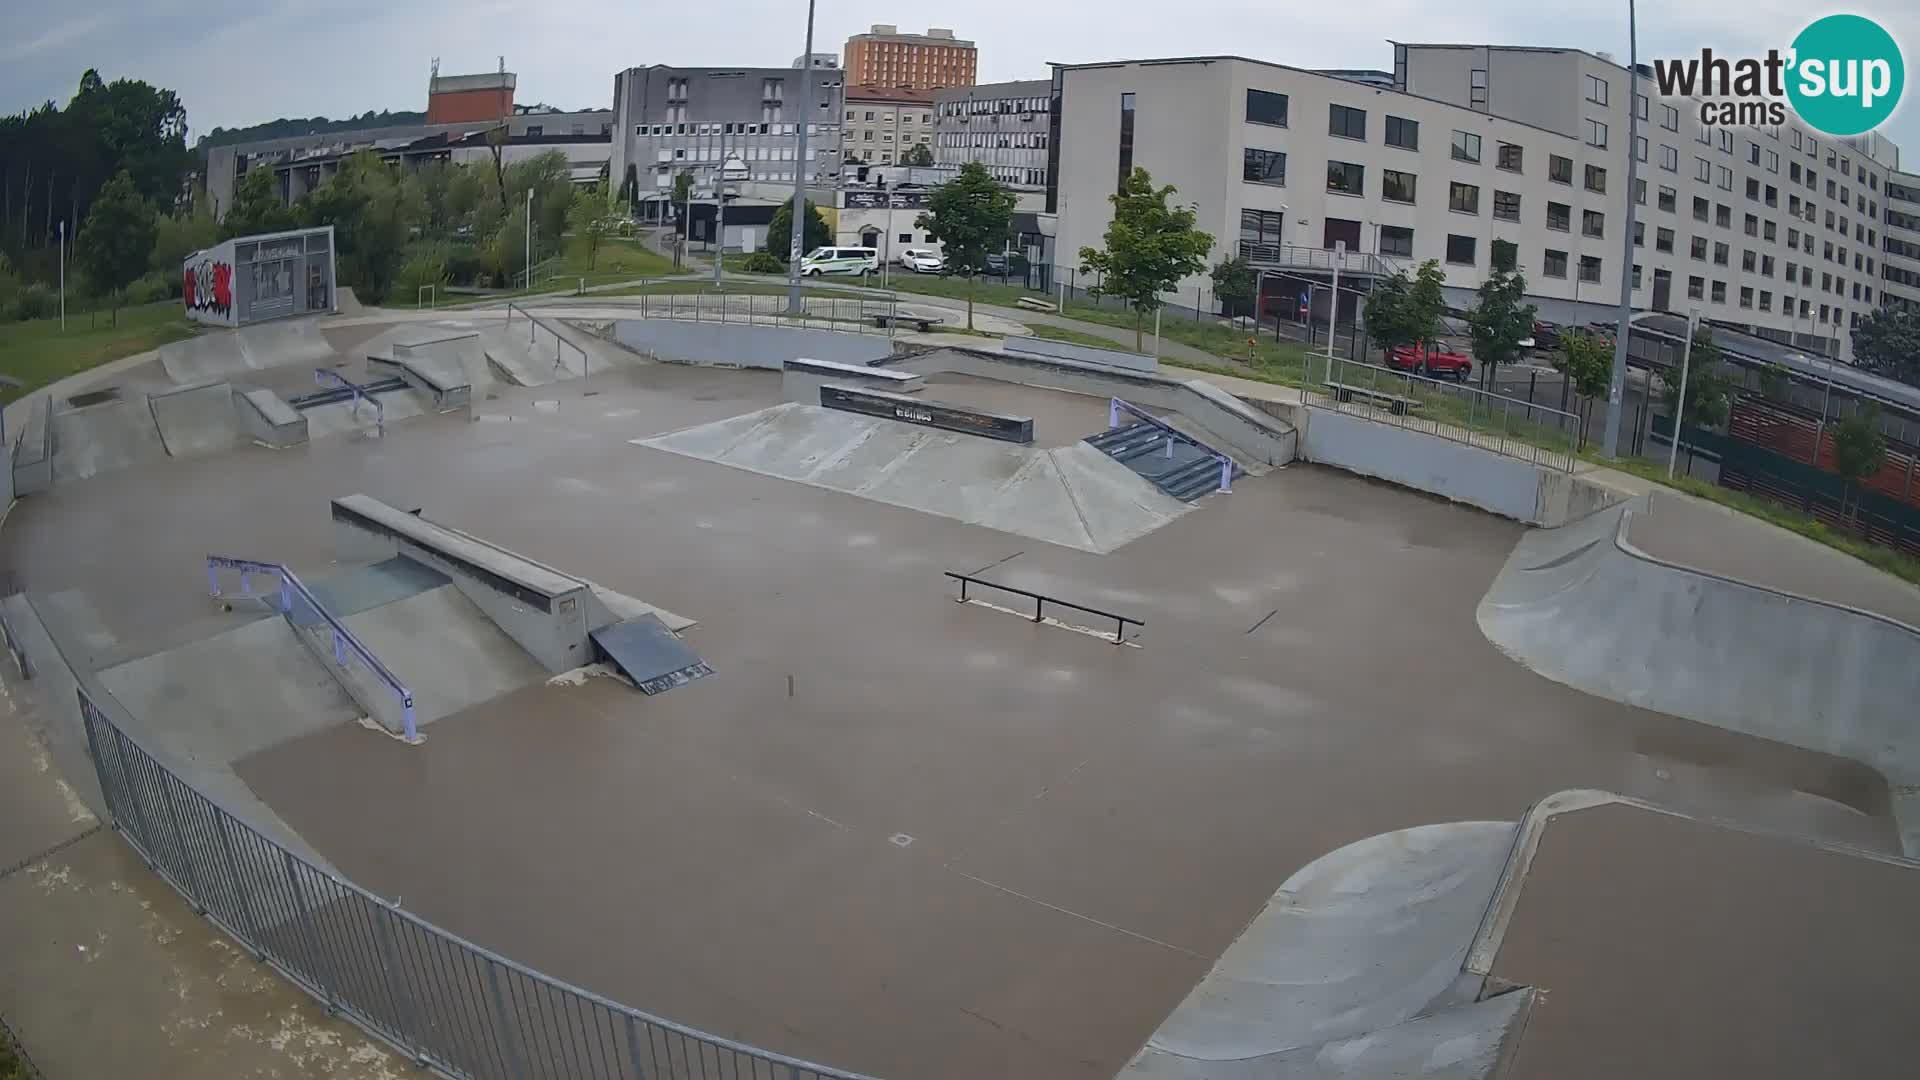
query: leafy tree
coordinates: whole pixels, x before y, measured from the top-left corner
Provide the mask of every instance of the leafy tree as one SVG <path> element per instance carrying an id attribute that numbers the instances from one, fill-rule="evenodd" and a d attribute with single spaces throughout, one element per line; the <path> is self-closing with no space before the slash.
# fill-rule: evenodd
<path id="1" fill-rule="evenodd" d="M 916 227 L 925 230 L 929 239 L 942 245 L 943 275 L 963 274 L 968 278 L 967 329 L 973 329 L 975 276 L 985 271 L 987 256 L 1002 251 L 1006 245 L 1016 198 L 1010 190 L 992 177 L 982 163 L 967 162 L 953 179 L 937 188 L 928 199 L 928 209 L 916 217 Z"/>
<path id="2" fill-rule="evenodd" d="M 1141 349 L 1143 316 L 1161 306 L 1160 294 L 1174 287 L 1182 279 L 1206 270 L 1205 257 L 1214 244 L 1212 235 L 1196 228 L 1197 212 L 1191 207 L 1168 206 L 1168 200 L 1177 190 L 1170 185 L 1156 189 L 1147 170 L 1136 167 L 1112 197 L 1113 217 L 1105 233 L 1103 248 L 1081 247 L 1079 272 L 1100 274 L 1100 283 L 1088 292 L 1094 296 L 1113 295 L 1126 301 L 1135 311 L 1136 350 Z"/>
<path id="3" fill-rule="evenodd" d="M 934 162 L 933 154 L 929 146 L 925 144 L 915 144 L 902 154 L 900 158 L 900 164 L 907 166 L 932 166 Z"/>
<path id="4" fill-rule="evenodd" d="M 1496 268 L 1490 272 L 1478 289 L 1476 305 L 1466 314 L 1475 359 L 1481 365 L 1482 386 L 1490 385 L 1499 365 L 1519 362 L 1522 352 L 1521 344 L 1531 333 L 1537 307 L 1523 302 L 1527 283 L 1521 273 Z"/>
<path id="5" fill-rule="evenodd" d="M 774 274 L 782 273 L 785 269 L 783 263 L 767 249 L 760 249 L 750 253 L 741 265 L 742 272 Z"/>
<path id="6" fill-rule="evenodd" d="M 1861 482 L 1880 473 L 1885 464 L 1887 453 L 1886 443 L 1877 426 L 1877 408 L 1869 403 L 1834 427 L 1832 441 L 1836 472 L 1845 480 L 1853 498 L 1850 520 L 1857 520 L 1862 493 Z"/>
<path id="7" fill-rule="evenodd" d="M 1224 314 L 1234 317 L 1250 314 L 1253 309 L 1258 278 L 1251 266 L 1239 254 L 1233 254 L 1214 266 L 1210 274 L 1216 295 L 1221 303 Z"/>
<path id="8" fill-rule="evenodd" d="M 686 208 L 694 186 L 694 177 L 692 171 L 684 169 L 675 174 L 672 184 L 672 204 L 677 209 Z M 684 222 L 681 231 L 685 232 Z"/>
<path id="9" fill-rule="evenodd" d="M 214 222 L 206 198 L 197 198 L 190 208 L 158 219 L 155 241 L 149 260 L 149 269 L 177 278 L 188 255 L 215 245 L 220 237 L 218 225 Z"/>
<path id="10" fill-rule="evenodd" d="M 1419 332 L 1411 323 L 1409 305 L 1411 284 L 1404 271 L 1397 271 L 1390 275 L 1377 279 L 1365 302 L 1362 318 L 1367 336 L 1381 347 L 1383 357 L 1393 348 L 1412 345 L 1418 340 Z"/>
<path id="11" fill-rule="evenodd" d="M 1864 316 L 1852 333 L 1855 364 L 1867 370 L 1914 385 L 1920 385 L 1920 309 L 1904 303 L 1877 309 Z"/>
<path id="12" fill-rule="evenodd" d="M 505 285 L 526 268 L 526 208 L 524 204 L 507 212 L 499 227 L 492 233 L 483 252 L 482 261 L 496 284 Z"/>
<path id="13" fill-rule="evenodd" d="M 1413 333 L 1413 342 L 1430 342 L 1438 337 L 1447 308 L 1444 292 L 1445 274 L 1437 260 L 1430 259 L 1418 266 L 1408 291 L 1407 309 L 1408 329 Z"/>
<path id="14" fill-rule="evenodd" d="M 1552 361 L 1553 367 L 1561 373 L 1580 398 L 1581 430 L 1582 444 L 1593 399 L 1610 392 L 1613 349 L 1605 338 L 1584 329 L 1570 328 L 1561 334 L 1562 350 Z"/>
<path id="15" fill-rule="evenodd" d="M 508 206 L 525 206 L 529 190 L 533 193 L 534 239 L 537 261 L 541 251 L 547 251 L 556 245 L 566 226 L 566 218 L 575 190 L 570 178 L 570 168 L 564 154 L 558 151 L 549 151 L 532 158 L 514 163 L 506 170 L 505 197 Z"/>
<path id="16" fill-rule="evenodd" d="M 774 209 L 769 221 L 767 250 L 777 258 L 781 258 L 789 246 L 792 226 L 791 199 Z M 803 233 L 802 254 L 832 242 L 832 234 L 824 218 L 811 200 L 806 200 Z"/>
<path id="17" fill-rule="evenodd" d="M 585 251 L 589 271 L 594 270 L 599 245 L 606 230 L 606 202 L 603 188 L 596 184 L 593 188 L 577 190 L 567 212 L 568 231 Z"/>
<path id="18" fill-rule="evenodd" d="M 302 207 L 308 225 L 334 224 L 343 277 L 352 282 L 364 302 L 383 302 L 391 289 L 414 224 L 425 218 L 426 208 L 417 202 L 418 193 L 400 181 L 391 168 L 369 149 L 361 149 L 342 163 L 339 173 L 303 200 Z"/>
<path id="19" fill-rule="evenodd" d="M 274 171 L 269 168 L 256 168 L 247 172 L 235 189 L 232 205 L 220 223 L 220 237 L 225 238 L 283 231 L 296 227 L 299 216 L 295 209 L 282 202 L 277 192 Z"/>
<path id="20" fill-rule="evenodd" d="M 152 209 L 136 190 L 131 176 L 124 170 L 101 188 L 78 235 L 75 252 L 80 267 L 94 286 L 114 298 L 114 322 L 125 288 L 145 273 L 155 239 L 156 227 Z"/>
<path id="21" fill-rule="evenodd" d="M 1721 352 L 1708 327 L 1701 325 L 1695 332 L 1690 356 L 1686 365 L 1686 398 L 1684 424 L 1704 428 L 1716 428 L 1725 422 L 1730 409 L 1733 379 L 1721 361 Z M 1676 367 L 1662 377 L 1662 401 L 1669 415 L 1673 415 L 1678 403 L 1680 369 Z"/>
<path id="22" fill-rule="evenodd" d="M 1759 371 L 1760 388 L 1763 396 L 1777 400 L 1786 401 L 1791 385 L 1790 369 L 1782 363 L 1770 362 L 1761 367 Z"/>
<path id="23" fill-rule="evenodd" d="M 1490 265 L 1494 270 L 1514 271 L 1517 267 L 1518 246 L 1514 242 L 1496 238 L 1490 244 Z"/>

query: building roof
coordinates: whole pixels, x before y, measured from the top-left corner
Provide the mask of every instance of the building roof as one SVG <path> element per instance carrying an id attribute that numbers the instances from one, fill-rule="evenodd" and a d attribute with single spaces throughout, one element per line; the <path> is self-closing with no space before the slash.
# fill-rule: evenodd
<path id="1" fill-rule="evenodd" d="M 1821 384 L 1831 377 L 1833 384 L 1856 396 L 1873 400 L 1907 415 L 1920 415 L 1920 388 L 1885 378 L 1843 363 L 1833 363 L 1788 345 L 1719 326 L 1710 326 L 1711 338 L 1729 359 L 1739 362 L 1782 365 L 1802 381 Z M 1685 341 L 1687 318 L 1662 311 L 1635 315 L 1632 326 L 1635 333 L 1649 333 L 1673 342 Z"/>
<path id="2" fill-rule="evenodd" d="M 931 28 L 924 34 L 901 33 L 894 24 L 872 24 L 870 31 L 851 35 L 848 40 L 880 40 L 899 41 L 955 47 L 974 48 L 975 42 L 956 38 L 951 29 Z"/>
<path id="3" fill-rule="evenodd" d="M 934 92 L 936 100 L 943 101 L 980 98 L 1049 96 L 1051 92 L 1051 79 L 1016 80 L 993 83 L 977 83 L 973 85 L 937 88 Z"/>
<path id="4" fill-rule="evenodd" d="M 481 90 L 516 89 L 517 75 L 512 72 L 489 72 L 480 74 L 443 76 L 434 76 L 430 83 L 430 93 L 450 93 Z"/>
<path id="5" fill-rule="evenodd" d="M 931 105 L 934 101 L 934 91 L 899 87 L 889 88 L 867 84 L 846 87 L 845 97 L 848 103 L 860 101 L 923 105 Z"/>

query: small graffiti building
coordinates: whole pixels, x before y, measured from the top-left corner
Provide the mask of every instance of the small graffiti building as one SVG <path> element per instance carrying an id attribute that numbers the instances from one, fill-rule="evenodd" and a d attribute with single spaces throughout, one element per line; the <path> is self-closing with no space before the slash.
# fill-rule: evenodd
<path id="1" fill-rule="evenodd" d="M 301 314 L 337 311 L 335 292 L 334 227 L 322 227 L 234 238 L 186 257 L 183 268 L 183 294 L 187 318 L 202 323 L 232 327 Z"/>

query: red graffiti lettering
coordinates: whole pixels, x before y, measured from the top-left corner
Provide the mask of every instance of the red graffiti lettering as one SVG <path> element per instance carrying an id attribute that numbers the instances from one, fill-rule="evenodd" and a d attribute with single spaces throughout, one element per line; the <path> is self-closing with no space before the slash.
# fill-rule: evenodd
<path id="1" fill-rule="evenodd" d="M 188 310 L 209 311 L 224 316 L 230 313 L 233 301 L 232 268 L 229 263 L 205 260 L 186 268 L 183 293 Z"/>

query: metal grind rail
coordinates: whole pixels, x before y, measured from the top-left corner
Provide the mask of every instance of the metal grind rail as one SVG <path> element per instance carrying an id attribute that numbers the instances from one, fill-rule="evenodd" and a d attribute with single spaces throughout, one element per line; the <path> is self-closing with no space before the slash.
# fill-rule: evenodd
<path id="1" fill-rule="evenodd" d="M 325 368 L 315 368 L 315 384 L 323 386 L 331 379 L 350 392 L 354 400 L 353 411 L 356 415 L 360 401 L 371 402 L 376 410 L 376 425 L 379 433 L 384 436 L 384 406 L 382 401 L 370 391 L 370 387 L 354 383 L 339 373 Z"/>
<path id="2" fill-rule="evenodd" d="M 1168 439 L 1168 452 L 1171 457 L 1171 443 L 1176 440 L 1196 447 L 1208 453 L 1220 465 L 1219 492 L 1230 493 L 1230 484 L 1234 467 L 1232 460 L 1226 455 L 1214 450 L 1143 410 L 1119 398 L 1110 398 L 1109 428 L 1118 428 L 1120 414 L 1124 412 L 1163 432 Z"/>
<path id="3" fill-rule="evenodd" d="M 395 693 L 402 707 L 405 739 L 410 743 L 417 741 L 413 694 L 380 660 L 323 606 L 318 598 L 290 569 L 281 564 L 211 554 L 207 558 L 207 571 L 211 596 L 222 597 L 218 571 L 225 569 L 238 571 L 241 576 L 241 597 L 257 598 L 251 589 L 251 575 L 257 573 L 274 575 L 281 581 L 277 596 L 280 613 L 291 620 L 293 615 L 292 599 L 297 594 L 331 629 L 334 661 L 343 668 L 347 667 L 349 654 L 358 658 L 375 676 Z"/>
<path id="4" fill-rule="evenodd" d="M 969 600 L 968 585 L 981 586 L 1031 599 L 1035 602 L 1034 622 L 1043 622 L 1046 605 L 1070 609 L 1101 618 L 1116 621 L 1114 644 L 1125 644 L 1125 626 L 1131 625 L 1144 629 L 1143 621 L 1017 588 L 990 582 L 973 575 L 950 571 L 945 571 L 944 575 L 961 583 L 957 602 L 964 603 Z"/>

